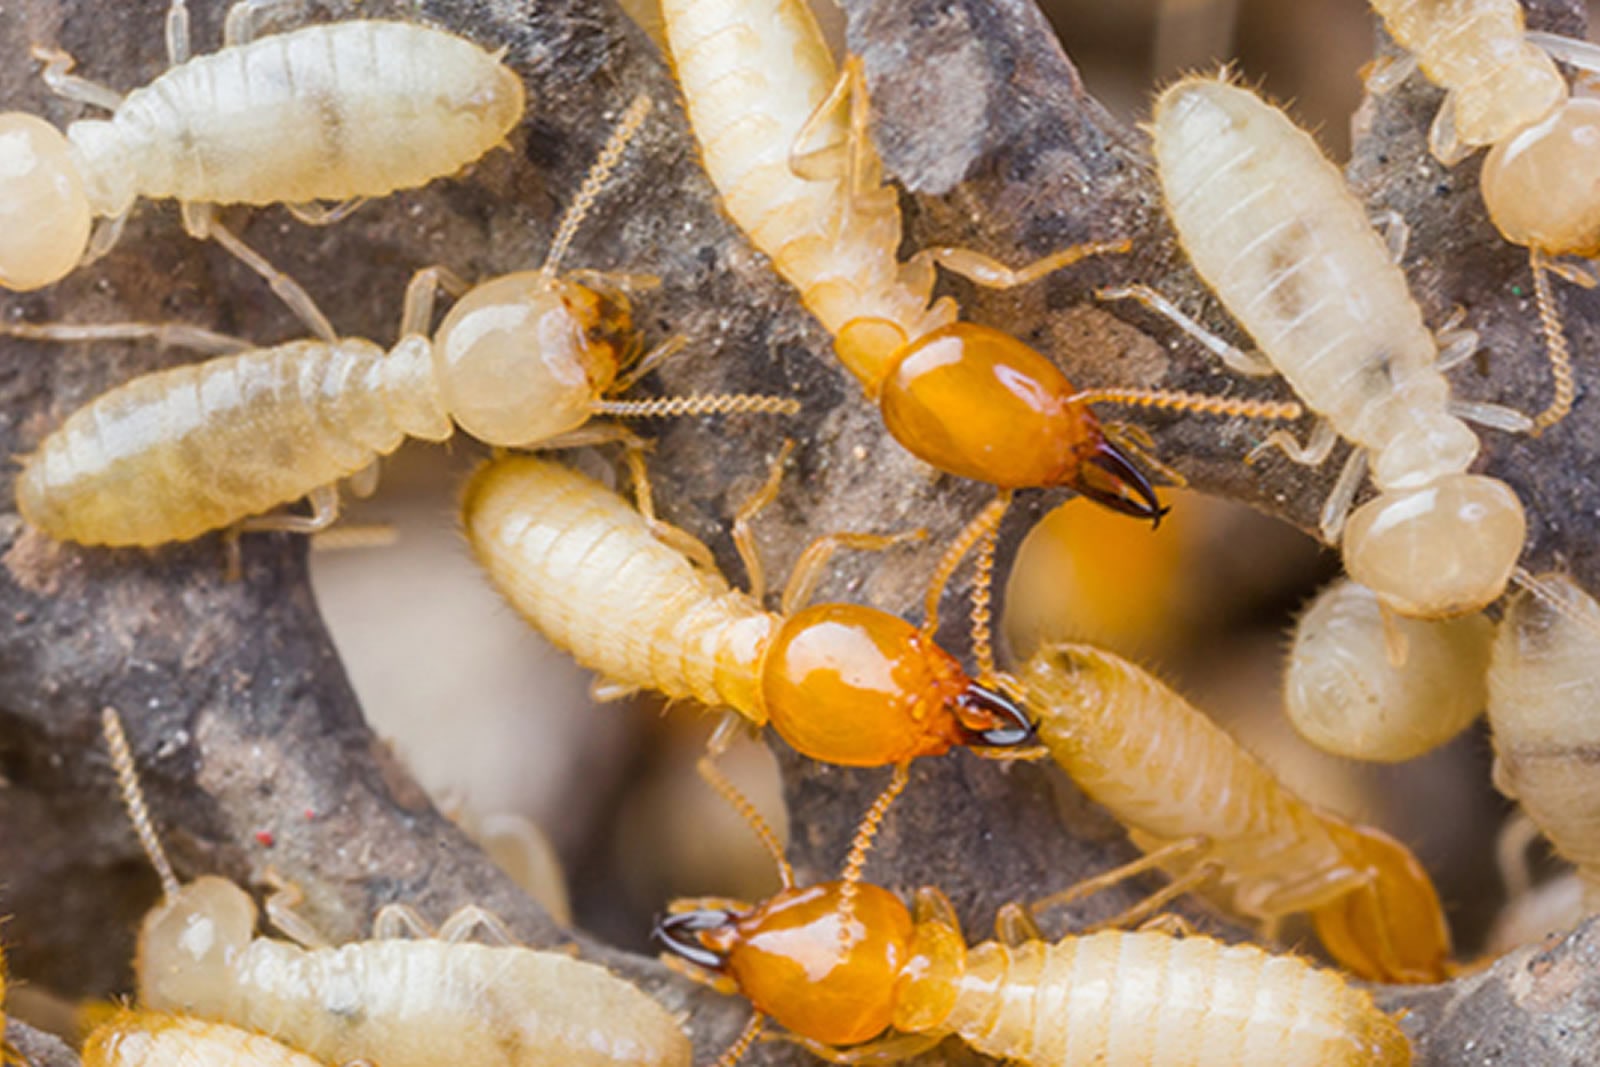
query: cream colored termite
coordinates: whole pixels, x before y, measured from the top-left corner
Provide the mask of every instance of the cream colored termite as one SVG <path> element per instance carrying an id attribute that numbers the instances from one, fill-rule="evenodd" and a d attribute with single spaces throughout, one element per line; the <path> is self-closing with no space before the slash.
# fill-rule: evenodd
<path id="1" fill-rule="evenodd" d="M 1113 654 L 1085 645 L 1064 644 L 1042 647 L 1021 669 L 1019 695 L 1039 720 L 1039 737 L 1076 784 L 1128 827 L 1135 844 L 1150 855 L 1139 866 L 1158 862 L 1183 876 L 1155 899 L 1162 900 L 1179 887 L 1216 879 L 1238 913 L 1269 922 L 1307 911 L 1332 957 L 1365 978 L 1394 982 L 1442 981 L 1450 972 L 1450 939 L 1441 904 L 1428 875 L 1404 846 L 1374 828 L 1355 825 L 1306 803 L 1210 719 L 1153 676 Z"/>
<path id="2" fill-rule="evenodd" d="M 1600 911 L 1600 775 L 1593 755 L 1600 747 L 1600 605 L 1567 576 L 1552 574 L 1538 577 L 1529 589 L 1519 590 L 1509 603 L 1495 639 L 1489 674 L 1488 712 L 1496 755 L 1494 777 L 1498 789 L 1516 799 L 1562 857 L 1573 863 L 1582 882 L 1585 912 Z"/>
<path id="3" fill-rule="evenodd" d="M 1324 750 L 1355 759 L 1395 762 L 1413 759 L 1450 740 L 1467 727 L 1483 709 L 1486 699 L 1486 674 L 1494 626 L 1480 613 L 1444 620 L 1412 619 L 1387 615 L 1373 592 L 1344 578 L 1323 589 L 1296 622 L 1284 684 L 1286 714 L 1300 735 Z"/>
<path id="4" fill-rule="evenodd" d="M 82 1054 L 83 1067 L 324 1067 L 322 1062 L 263 1035 L 223 1023 L 212 1022 L 171 1013 L 120 1009 L 109 1019 L 96 1026 L 83 1041 Z"/>
<path id="5" fill-rule="evenodd" d="M 259 20 L 285 0 L 242 0 L 229 10 L 222 50 L 190 59 L 186 0 L 172 0 L 165 25 L 170 70 L 128 96 L 70 74 L 74 60 L 63 52 L 37 49 L 47 85 L 62 97 L 113 113 L 109 119 L 79 120 L 62 133 L 37 117 L 19 111 L 0 115 L 0 287 L 23 290 L 42 288 L 110 249 L 138 197 L 180 200 L 185 228 L 198 238 L 212 237 L 262 276 L 322 341 L 333 342 L 337 335 L 307 294 L 215 219 L 212 205 L 286 203 L 304 221 L 325 222 L 343 216 L 354 203 L 454 173 L 506 139 L 525 111 L 525 91 L 518 76 L 484 50 L 460 37 L 423 26 L 376 20 L 341 21 L 253 39 Z M 344 201 L 344 207 L 320 208 L 316 201 Z M 94 218 L 105 220 L 91 237 Z"/>
<path id="6" fill-rule="evenodd" d="M 1600 100 L 1570 91 L 1553 58 L 1589 72 L 1600 72 L 1600 50 L 1588 42 L 1525 30 L 1523 6 L 1516 0 L 1371 0 L 1394 40 L 1413 54 L 1416 67 L 1447 92 L 1429 133 L 1430 150 L 1445 166 L 1452 166 L 1480 147 L 1488 146 L 1479 185 L 1491 220 L 1509 242 L 1528 248 L 1541 330 L 1547 346 L 1555 385 L 1552 401 L 1534 420 L 1535 433 L 1558 423 L 1570 409 L 1577 394 L 1561 314 L 1548 276 L 1553 273 L 1587 289 L 1600 283 L 1591 263 L 1557 258 L 1571 255 L 1588 261 L 1600 253 L 1600 193 L 1592 177 L 1600 167 Z M 1368 90 L 1383 91 L 1409 72 L 1409 63 L 1380 65 L 1377 77 L 1368 77 Z"/>
<path id="7" fill-rule="evenodd" d="M 1471 354 L 1476 336 L 1457 338 L 1444 361 L 1397 264 L 1337 171 L 1302 130 L 1251 91 L 1214 77 L 1188 77 L 1168 88 L 1157 101 L 1151 133 L 1167 210 L 1194 267 L 1259 346 L 1259 352 L 1245 353 L 1208 333 L 1155 291 L 1140 285 L 1105 291 L 1106 298 L 1130 297 L 1171 318 L 1237 371 L 1281 374 L 1321 420 L 1304 446 L 1282 431 L 1267 440 L 1299 463 L 1321 464 L 1342 435 L 1353 449 L 1321 513 L 1321 532 L 1330 543 L 1341 543 L 1347 572 L 1403 615 L 1436 618 L 1475 611 L 1501 595 L 1523 547 L 1527 521 L 1515 492 L 1497 479 L 1468 473 L 1480 444 L 1462 417 L 1514 431 L 1530 428 L 1527 417 L 1497 405 L 1453 402 L 1441 369 Z M 1369 466 L 1379 496 L 1347 515 Z"/>
<path id="8" fill-rule="evenodd" d="M 146 546 L 197 537 L 309 494 L 316 511 L 312 518 L 283 515 L 251 519 L 246 528 L 311 532 L 325 528 L 337 515 L 336 481 L 363 471 L 409 436 L 435 441 L 448 439 L 456 424 L 488 444 L 504 447 L 560 447 L 625 436 L 614 427 L 584 427 L 592 415 L 655 416 L 745 411 L 792 413 L 799 405 L 788 398 L 718 395 L 633 401 L 608 399 L 683 345 L 679 336 L 641 357 L 625 289 L 654 280 L 587 270 L 558 276 L 558 263 L 651 105 L 642 95 L 627 110 L 556 231 L 543 268 L 493 278 L 464 293 L 429 338 L 436 288 L 467 289 L 442 267 L 419 271 L 407 289 L 398 342 L 389 352 L 364 339 L 312 340 L 259 349 L 142 376 L 103 395 L 72 415 L 25 459 L 15 492 L 22 517 L 53 538 L 91 544 Z M 0 326 L 0 333 L 69 341 L 114 336 L 171 337 L 172 326 Z"/>
<path id="9" fill-rule="evenodd" d="M 254 936 L 257 910 L 249 894 L 222 878 L 206 875 L 181 886 L 162 850 L 144 802 L 132 753 L 115 712 L 107 708 L 102 723 L 126 807 L 142 844 L 161 877 L 165 899 L 142 922 L 135 968 L 141 1005 L 251 1029 L 331 1064 L 361 1060 L 393 1067 L 452 1067 L 463 1062 L 481 1067 L 691 1067 L 690 1041 L 663 1007 L 632 984 L 570 954 L 516 947 L 498 918 L 468 905 L 449 918 L 434 937 L 416 914 L 404 905 L 386 905 L 375 917 L 374 940 L 327 946 L 291 908 L 293 893 L 281 890 L 266 902 L 269 919 L 298 943 Z M 507 943 L 489 946 L 464 940 L 477 929 Z"/>

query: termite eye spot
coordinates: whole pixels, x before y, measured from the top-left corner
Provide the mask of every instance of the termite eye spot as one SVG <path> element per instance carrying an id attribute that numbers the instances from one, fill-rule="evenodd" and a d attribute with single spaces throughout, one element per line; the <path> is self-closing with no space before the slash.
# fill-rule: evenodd
<path id="1" fill-rule="evenodd" d="M 958 719 L 970 735 L 968 743 L 974 747 L 1011 748 L 1030 746 L 1037 743 L 1037 725 L 1017 703 L 1000 693 L 978 684 L 973 683 L 956 700 Z"/>
<path id="2" fill-rule="evenodd" d="M 652 931 L 652 938 L 670 952 L 706 970 L 721 972 L 727 968 L 728 955 L 706 948 L 698 934 L 727 928 L 736 922 L 736 916 L 724 909 L 699 909 L 692 911 L 665 915 L 658 919 Z"/>

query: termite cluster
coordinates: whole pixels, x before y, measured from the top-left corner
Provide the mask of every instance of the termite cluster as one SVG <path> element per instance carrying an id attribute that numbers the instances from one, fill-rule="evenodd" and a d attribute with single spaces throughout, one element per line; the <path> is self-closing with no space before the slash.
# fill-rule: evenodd
<path id="1" fill-rule="evenodd" d="M 655 928 L 668 968 L 753 1007 L 746 1029 L 714 1062 L 732 1067 L 767 1033 L 838 1063 L 896 1062 L 955 1036 L 977 1053 L 1030 1065 L 1410 1064 L 1413 1040 L 1360 982 L 1437 983 L 1462 973 L 1438 891 L 1404 842 L 1304 801 L 1272 768 L 1146 669 L 1092 644 L 1051 641 L 1010 663 L 990 634 L 999 528 L 1016 493 L 1067 489 L 1130 520 L 1159 524 L 1168 510 L 1155 483 L 1182 480 L 1141 424 L 1106 421 L 1111 406 L 1244 425 L 1311 419 L 1303 438 L 1280 427 L 1236 459 L 1253 465 L 1274 451 L 1312 467 L 1349 445 L 1317 527 L 1349 571 L 1302 615 L 1288 659 L 1285 708 L 1296 727 L 1317 745 L 1356 759 L 1405 762 L 1451 739 L 1488 707 L 1497 785 L 1575 866 L 1585 908 L 1600 894 L 1600 783 L 1590 771 L 1600 609 L 1572 579 L 1522 569 L 1529 519 L 1513 485 L 1481 472 L 1479 432 L 1535 437 L 1559 425 L 1578 401 L 1550 273 L 1592 287 L 1589 267 L 1554 257 L 1596 254 L 1594 184 L 1569 179 L 1587 161 L 1589 108 L 1552 61 L 1589 65 L 1589 45 L 1526 32 L 1515 1 L 1373 3 L 1421 73 L 1447 91 L 1429 144 L 1444 164 L 1489 145 L 1481 186 L 1494 225 L 1529 254 L 1556 398 L 1539 412 L 1455 398 L 1447 374 L 1479 349 L 1468 314 L 1430 327 L 1403 271 L 1404 220 L 1377 229 L 1339 171 L 1285 112 L 1227 74 L 1188 75 L 1159 92 L 1148 131 L 1162 207 L 1184 258 L 1256 348 L 1230 343 L 1141 276 L 1127 234 L 1088 232 L 1019 268 L 972 248 L 932 247 L 903 257 L 900 200 L 874 144 L 866 64 L 833 54 L 801 0 L 664 0 L 664 42 L 706 170 L 728 217 L 813 314 L 894 444 L 939 474 L 992 486 L 994 495 L 948 543 L 929 546 L 921 619 L 813 596 L 837 552 L 919 552 L 924 530 L 824 531 L 798 555 L 774 611 L 752 520 L 780 497 L 793 451 L 781 424 L 806 398 L 755 394 L 619 397 L 693 341 L 634 313 L 658 282 L 643 262 L 624 271 L 572 264 L 572 242 L 629 167 L 629 147 L 666 103 L 641 94 L 620 112 L 535 264 L 470 283 L 448 264 L 420 265 L 404 292 L 393 346 L 340 335 L 311 294 L 217 219 L 225 206 L 284 204 L 302 222 L 335 227 L 364 201 L 454 175 L 517 136 L 531 99 L 504 49 L 408 22 L 364 19 L 265 30 L 290 3 L 244 0 L 230 8 L 221 49 L 191 57 L 186 0 L 171 0 L 164 30 L 170 69 L 126 96 L 73 73 L 73 58 L 43 43 L 34 52 L 53 93 L 111 115 L 57 128 L 30 113 L 0 115 L 0 286 L 37 290 L 111 252 L 137 199 L 177 199 L 187 233 L 215 240 L 269 284 L 310 337 L 262 347 L 193 323 L 4 321 L 0 332 L 48 347 L 112 340 L 194 347 L 210 358 L 135 378 L 37 428 L 14 480 L 17 515 L 40 540 L 150 550 L 220 532 L 218 567 L 238 572 L 237 538 L 262 530 L 319 536 L 338 519 L 338 482 L 368 483 L 405 437 L 444 442 L 459 427 L 492 450 L 460 492 L 461 533 L 490 585 L 613 698 L 641 690 L 727 712 L 697 769 L 773 855 L 783 889 L 760 903 L 703 897 L 671 903 Z M 101 1013 L 81 1045 L 86 1063 L 276 1063 L 685 1065 L 693 1061 L 685 1018 L 581 953 L 523 948 L 490 912 L 465 907 L 435 931 L 402 901 L 378 912 L 371 939 L 332 946 L 295 911 L 296 887 L 276 880 L 263 911 L 282 938 L 261 935 L 251 893 L 209 871 L 180 883 L 141 790 L 138 762 L 167 741 L 123 734 L 138 709 L 105 709 L 103 760 L 163 892 L 139 932 L 137 1005 Z M 917 889 L 913 908 L 864 874 L 916 761 L 955 749 L 996 762 L 1049 762 L 1122 825 L 1141 858 L 999 912 L 996 940 L 971 944 L 939 887 Z M 1075 295 L 1145 328 L 1161 321 L 1235 373 L 1284 379 L 1278 394 L 1076 385 L 1029 339 L 967 319 L 954 296 L 934 296 L 940 269 L 992 290 L 1063 284 L 1093 262 Z M 737 730 L 767 727 L 803 758 L 890 771 L 834 879 L 800 885 L 773 830 L 717 765 Z M 649 441 L 614 419 L 722 416 L 773 420 L 770 467 L 729 516 L 746 587 L 731 585 L 701 539 L 655 515 Z M 1267 936 L 1304 915 L 1323 959 L 1208 937 L 1166 907 L 1190 891 Z M 1153 871 L 1169 880 L 1104 927 L 1048 938 L 1037 914 Z M 948 584 L 969 560 L 975 572 L 964 665 L 938 624 Z M 531 453 L 592 446 L 611 451 L 633 498 L 561 460 Z M 1402 60 L 1369 74 L 1371 91 L 1389 92 L 1412 68 Z"/>

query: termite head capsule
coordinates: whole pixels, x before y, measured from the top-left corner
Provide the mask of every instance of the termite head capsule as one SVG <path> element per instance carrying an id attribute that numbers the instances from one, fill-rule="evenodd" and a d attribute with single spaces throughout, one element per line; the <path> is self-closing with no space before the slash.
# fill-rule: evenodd
<path id="1" fill-rule="evenodd" d="M 972 681 L 951 656 L 904 620 L 881 611 L 851 604 L 820 604 L 786 618 L 766 651 L 762 673 L 762 699 L 773 728 L 796 750 L 819 761 L 852 766 L 879 766 L 946 752 L 952 747 L 1015 748 L 1033 744 L 1033 725 L 1021 708 L 1005 697 Z"/>
<path id="2" fill-rule="evenodd" d="M 1484 160 L 1480 188 L 1491 220 L 1509 242 L 1553 255 L 1593 256 L 1600 251 L 1600 98 L 1572 98 L 1546 119 L 1495 145 Z"/>
<path id="3" fill-rule="evenodd" d="M 1403 615 L 1427 618 L 1444 618 L 1479 610 L 1502 594 L 1524 546 L 1527 520 L 1516 494 L 1504 483 L 1486 476 L 1458 474 L 1441 478 L 1419 489 L 1386 491 L 1351 514 L 1343 535 L 1343 557 L 1349 577 L 1373 590 L 1386 604 Z"/>
<path id="4" fill-rule="evenodd" d="M 620 367 L 636 357 L 629 304 L 621 293 L 581 285 L 534 270 L 502 276 L 477 286 L 456 302 L 441 324 L 433 343 L 433 357 L 445 406 L 461 428 L 486 443 L 503 447 L 523 447 L 578 427 L 590 417 L 594 400 L 612 384 Z"/>
<path id="5" fill-rule="evenodd" d="M 82 258 L 89 239 L 92 220 L 91 207 L 69 142 L 55 127 L 35 116 L 16 112 L 0 115 L 0 287 L 24 291 L 40 288 L 64 277 Z"/>
<path id="6" fill-rule="evenodd" d="M 253 938 L 257 913 L 253 900 L 242 889 L 227 880 L 213 876 L 203 876 L 183 886 L 146 916 L 139 935 L 136 962 L 140 1003 L 150 1009 L 203 1013 L 233 984 L 227 977 Z"/>
<path id="7" fill-rule="evenodd" d="M 919 932 L 904 904 L 890 892 L 868 883 L 857 883 L 847 916 L 840 882 L 788 889 L 745 912 L 706 909 L 670 915 L 658 922 L 655 935 L 670 952 L 702 967 L 730 977 L 753 1006 L 794 1033 L 830 1044 L 852 1044 L 873 1038 L 894 1024 L 902 982 L 925 969 L 910 965 L 919 958 Z"/>

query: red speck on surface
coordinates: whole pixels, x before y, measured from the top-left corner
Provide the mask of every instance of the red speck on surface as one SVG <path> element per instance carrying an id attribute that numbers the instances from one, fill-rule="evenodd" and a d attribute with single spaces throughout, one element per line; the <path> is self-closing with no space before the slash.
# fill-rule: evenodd
<path id="1" fill-rule="evenodd" d="M 304 809 L 303 816 L 306 821 L 313 821 L 317 816 L 315 809 L 309 807 Z"/>
<path id="2" fill-rule="evenodd" d="M 269 830 L 262 829 L 255 832 L 254 836 L 258 843 L 265 847 L 272 847 L 275 842 L 275 835 Z"/>

